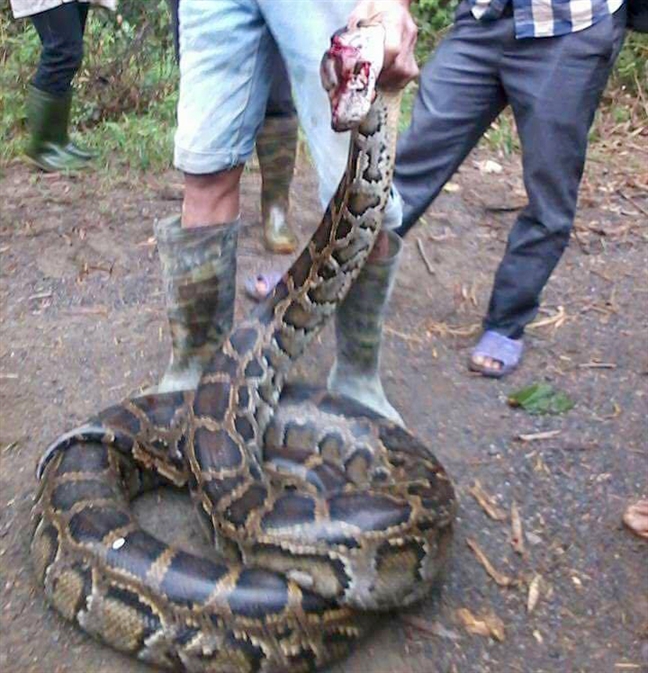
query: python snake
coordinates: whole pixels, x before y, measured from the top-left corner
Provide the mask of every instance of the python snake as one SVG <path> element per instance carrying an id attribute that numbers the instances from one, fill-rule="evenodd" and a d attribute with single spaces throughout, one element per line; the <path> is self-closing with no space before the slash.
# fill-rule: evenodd
<path id="1" fill-rule="evenodd" d="M 351 646 L 372 627 L 375 612 L 408 605 L 426 594 L 443 564 L 451 533 L 456 501 L 450 479 L 426 446 L 409 432 L 348 399 L 333 397 L 322 391 L 283 385 L 291 367 L 335 310 L 358 275 L 378 235 L 391 183 L 399 96 L 380 90 L 352 134 L 346 172 L 316 232 L 270 296 L 230 334 L 205 371 L 196 392 L 172 393 L 130 399 L 104 411 L 52 443 L 41 460 L 31 550 L 37 578 L 52 606 L 90 635 L 141 660 L 177 670 L 227 673 L 311 671 L 347 655 Z M 132 497 L 163 484 L 188 489 L 219 553 L 205 559 L 161 542 L 141 528 L 128 505 Z M 359 48 L 352 69 L 366 86 L 368 73 Z"/>

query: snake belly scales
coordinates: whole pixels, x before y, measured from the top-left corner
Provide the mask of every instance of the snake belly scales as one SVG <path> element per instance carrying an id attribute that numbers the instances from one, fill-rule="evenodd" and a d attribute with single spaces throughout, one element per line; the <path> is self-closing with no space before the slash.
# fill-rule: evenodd
<path id="1" fill-rule="evenodd" d="M 292 365 L 331 316 L 364 265 L 379 232 L 392 178 L 399 95 L 378 90 L 367 114 L 351 135 L 347 170 L 312 239 L 272 293 L 232 332 L 207 368 L 196 391 L 146 396 L 127 400 L 104 411 L 50 445 L 39 465 L 40 482 L 33 514 L 32 558 L 38 582 L 52 607 L 88 634 L 147 663 L 177 670 L 226 673 L 312 671 L 345 656 L 374 623 L 376 612 L 409 605 L 427 594 L 445 560 L 456 507 L 452 483 L 427 446 L 409 432 L 352 401 L 309 388 L 283 385 Z M 162 542 L 142 529 L 130 509 L 130 500 L 146 490 L 165 484 L 188 489 L 219 553 L 203 558 Z"/>

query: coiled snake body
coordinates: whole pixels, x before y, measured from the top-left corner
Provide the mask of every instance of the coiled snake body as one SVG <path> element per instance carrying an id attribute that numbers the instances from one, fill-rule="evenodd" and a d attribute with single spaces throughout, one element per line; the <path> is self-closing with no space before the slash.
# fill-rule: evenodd
<path id="1" fill-rule="evenodd" d="M 455 509 L 454 491 L 445 471 L 425 445 L 408 432 L 350 400 L 332 397 L 321 391 L 283 385 L 291 366 L 334 311 L 363 266 L 377 236 L 390 187 L 396 129 L 393 109 L 399 97 L 380 91 L 352 136 L 347 169 L 323 220 L 305 249 L 273 292 L 228 338 L 208 367 L 196 392 L 155 395 L 123 401 L 55 441 L 39 464 L 40 487 L 34 511 L 33 563 L 48 600 L 62 615 L 101 640 L 144 661 L 178 670 L 232 673 L 311 671 L 345 655 L 372 623 L 372 612 L 410 604 L 427 593 L 443 562 Z M 164 483 L 189 489 L 220 553 L 212 559 L 201 558 L 165 544 L 143 530 L 130 511 L 129 500 L 148 489 Z"/>

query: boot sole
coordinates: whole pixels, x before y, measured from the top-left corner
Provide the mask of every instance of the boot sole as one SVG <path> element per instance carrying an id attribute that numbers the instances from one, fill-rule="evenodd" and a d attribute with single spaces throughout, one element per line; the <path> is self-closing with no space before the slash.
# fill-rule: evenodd
<path id="1" fill-rule="evenodd" d="M 28 163 L 38 168 L 42 171 L 49 174 L 54 173 L 61 173 L 72 174 L 84 170 L 87 166 L 80 166 L 72 168 L 54 167 L 48 165 L 43 163 L 36 159 L 28 155 L 24 155 L 24 157 Z"/>

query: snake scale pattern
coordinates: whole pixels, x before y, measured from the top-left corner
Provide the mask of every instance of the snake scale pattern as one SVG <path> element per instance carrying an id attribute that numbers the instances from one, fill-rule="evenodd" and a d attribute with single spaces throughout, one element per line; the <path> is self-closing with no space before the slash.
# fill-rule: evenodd
<path id="1" fill-rule="evenodd" d="M 347 655 L 352 645 L 372 627 L 376 612 L 410 604 L 426 594 L 444 563 L 455 511 L 454 491 L 446 472 L 425 445 L 409 432 L 352 401 L 310 388 L 283 385 L 291 367 L 333 313 L 359 273 L 377 237 L 390 188 L 395 146 L 398 95 L 380 91 L 351 137 L 347 170 L 313 238 L 270 296 L 231 333 L 206 370 L 196 392 L 158 394 L 128 400 L 106 410 L 52 443 L 41 460 L 31 549 L 36 576 L 51 606 L 90 635 L 143 661 L 175 670 L 227 673 L 309 672 Z M 202 558 L 161 542 L 141 528 L 128 504 L 135 496 L 165 483 L 189 490 L 217 550 L 213 558 Z"/>

